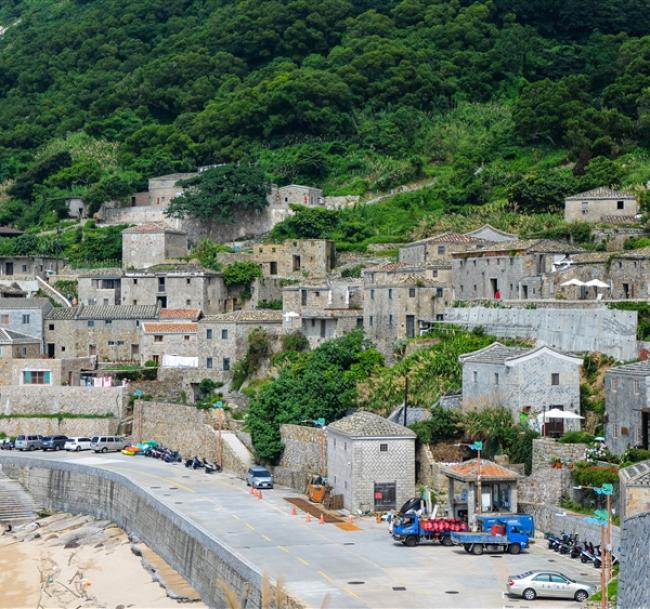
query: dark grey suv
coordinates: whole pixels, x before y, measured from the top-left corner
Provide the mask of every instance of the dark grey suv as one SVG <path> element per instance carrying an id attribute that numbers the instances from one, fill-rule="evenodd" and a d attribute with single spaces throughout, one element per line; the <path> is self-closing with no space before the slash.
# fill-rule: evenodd
<path id="1" fill-rule="evenodd" d="M 57 435 L 55 436 L 47 436 L 43 438 L 41 442 L 43 451 L 52 450 L 63 450 L 65 446 L 67 440 L 67 436 L 61 435 Z"/>

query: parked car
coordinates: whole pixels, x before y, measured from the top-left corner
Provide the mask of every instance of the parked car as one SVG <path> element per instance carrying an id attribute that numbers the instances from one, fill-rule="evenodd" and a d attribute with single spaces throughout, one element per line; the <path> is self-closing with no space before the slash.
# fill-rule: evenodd
<path id="1" fill-rule="evenodd" d="M 55 436 L 47 436 L 42 438 L 42 448 L 44 451 L 51 450 L 63 450 L 68 437 L 60 434 Z"/>
<path id="2" fill-rule="evenodd" d="M 87 437 L 71 437 L 66 440 L 64 447 L 66 451 L 73 451 L 78 452 L 84 450 L 91 450 L 91 438 Z"/>
<path id="3" fill-rule="evenodd" d="M 255 466 L 250 467 L 247 473 L 246 480 L 247 485 L 257 489 L 265 488 L 269 489 L 273 489 L 273 478 L 271 473 L 267 469 L 262 466 L 255 465 Z"/>
<path id="4" fill-rule="evenodd" d="M 37 450 L 42 448 L 42 435 L 17 435 L 15 443 L 15 448 L 20 451 L 29 450 L 27 451 Z"/>
<path id="5" fill-rule="evenodd" d="M 567 598 L 582 602 L 594 593 L 594 587 L 584 582 L 578 582 L 556 571 L 528 571 L 519 575 L 510 576 L 506 583 L 506 593 L 509 595 L 523 597 L 526 601 L 531 601 L 538 597 Z"/>
<path id="6" fill-rule="evenodd" d="M 15 441 L 10 438 L 4 438 L 4 439 L 0 441 L 0 450 L 10 450 L 14 449 L 14 442 Z"/>
<path id="7" fill-rule="evenodd" d="M 91 449 L 97 453 L 101 452 L 104 453 L 111 451 L 120 451 L 129 445 L 129 442 L 124 438 L 120 436 L 94 436 L 91 441 Z"/>

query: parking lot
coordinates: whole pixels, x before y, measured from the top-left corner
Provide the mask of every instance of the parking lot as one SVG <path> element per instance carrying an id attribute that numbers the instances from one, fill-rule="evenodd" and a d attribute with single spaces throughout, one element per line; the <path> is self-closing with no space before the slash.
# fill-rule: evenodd
<path id="1" fill-rule="evenodd" d="M 387 531 L 387 526 L 370 518 L 355 519 L 356 530 L 345 530 L 335 524 L 320 524 L 316 518 L 308 522 L 303 512 L 292 516 L 291 505 L 284 499 L 298 496 L 294 491 L 279 488 L 264 492 L 262 500 L 251 496 L 242 480 L 227 474 L 207 475 L 201 472 L 143 457 L 129 457 L 116 453 L 97 455 L 93 453 L 21 453 L 0 451 L 0 465 L 4 454 L 21 455 L 23 459 L 73 460 L 81 464 L 108 469 L 126 476 L 182 516 L 195 522 L 274 579 L 283 578 L 288 590 L 311 607 L 319 607 L 324 597 L 329 594 L 328 607 L 332 608 L 474 608 L 578 607 L 572 600 L 539 599 L 532 602 L 507 598 L 503 594 L 508 576 L 530 570 L 547 569 L 560 571 L 572 578 L 596 584 L 600 573 L 594 568 L 548 550 L 541 539 L 522 555 L 497 554 L 469 555 L 460 547 L 444 547 L 438 544 L 409 548 L 393 542 Z"/>

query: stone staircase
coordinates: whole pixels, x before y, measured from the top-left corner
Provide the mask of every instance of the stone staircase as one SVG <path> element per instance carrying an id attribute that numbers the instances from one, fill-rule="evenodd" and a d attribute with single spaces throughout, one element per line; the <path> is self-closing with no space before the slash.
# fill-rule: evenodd
<path id="1" fill-rule="evenodd" d="M 37 506 L 32 498 L 19 483 L 9 478 L 0 471 L 0 523 L 4 524 L 9 523 L 13 525 L 33 520 L 37 518 Z"/>

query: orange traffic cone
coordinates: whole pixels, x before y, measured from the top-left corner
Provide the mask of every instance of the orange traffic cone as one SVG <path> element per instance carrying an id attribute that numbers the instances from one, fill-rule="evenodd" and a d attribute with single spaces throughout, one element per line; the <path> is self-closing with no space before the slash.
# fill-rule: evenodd
<path id="1" fill-rule="evenodd" d="M 257 499 L 260 500 L 263 498 L 262 493 L 261 489 L 260 491 L 259 489 L 257 492 Z"/>
<path id="2" fill-rule="evenodd" d="M 348 517 L 348 523 L 352 524 L 353 523 L 353 519 L 352 514 L 349 514 Z"/>
<path id="3" fill-rule="evenodd" d="M 297 510 L 295 506 L 292 506 L 291 510 L 291 514 L 292 516 L 296 516 L 297 514 Z"/>
<path id="4" fill-rule="evenodd" d="M 255 494 L 255 490 L 254 487 L 251 486 L 249 489 L 249 494 L 253 495 Z"/>
<path id="5" fill-rule="evenodd" d="M 309 523 L 312 521 L 312 518 L 310 514 L 308 512 L 306 515 L 306 522 Z"/>
<path id="6" fill-rule="evenodd" d="M 325 524 L 325 521 L 324 516 L 325 515 L 321 514 L 319 520 L 319 524 Z"/>

